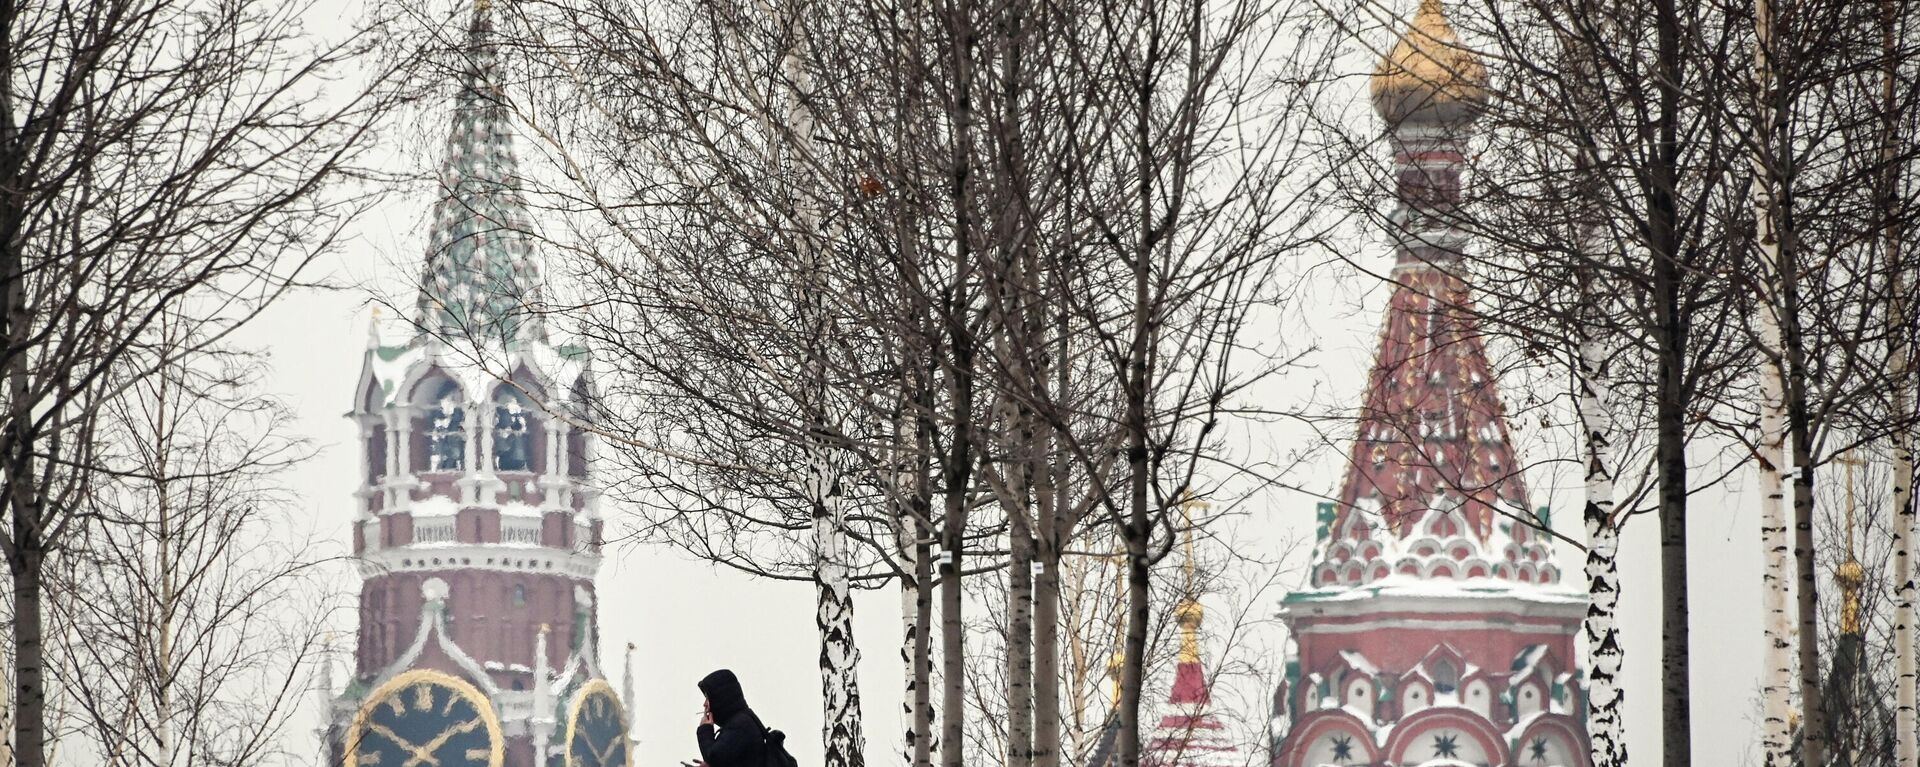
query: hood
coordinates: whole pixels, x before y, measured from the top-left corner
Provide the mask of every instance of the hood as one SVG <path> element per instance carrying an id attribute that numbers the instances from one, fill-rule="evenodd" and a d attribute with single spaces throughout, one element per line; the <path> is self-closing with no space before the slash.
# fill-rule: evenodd
<path id="1" fill-rule="evenodd" d="M 748 709 L 740 683 L 731 670 L 721 669 L 711 673 L 698 682 L 698 686 L 705 696 L 711 707 L 715 721 L 723 725 L 734 716 Z"/>

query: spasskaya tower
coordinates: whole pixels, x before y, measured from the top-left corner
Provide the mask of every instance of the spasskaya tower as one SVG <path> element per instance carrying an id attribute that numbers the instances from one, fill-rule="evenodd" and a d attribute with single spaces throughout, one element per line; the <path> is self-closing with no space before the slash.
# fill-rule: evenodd
<path id="1" fill-rule="evenodd" d="M 352 530 L 361 579 L 353 678 L 329 699 L 324 730 L 330 764 L 363 767 L 435 764 L 445 767 L 626 767 L 630 762 L 625 706 L 600 669 L 594 579 L 600 563 L 602 524 L 589 471 L 593 439 L 583 427 L 594 391 L 585 348 L 555 341 L 542 319 L 542 281 L 514 143 L 509 96 L 500 83 L 493 4 L 478 0 L 457 51 L 457 81 L 418 296 L 411 318 L 372 327 L 350 417 L 359 425 L 363 458 Z"/>

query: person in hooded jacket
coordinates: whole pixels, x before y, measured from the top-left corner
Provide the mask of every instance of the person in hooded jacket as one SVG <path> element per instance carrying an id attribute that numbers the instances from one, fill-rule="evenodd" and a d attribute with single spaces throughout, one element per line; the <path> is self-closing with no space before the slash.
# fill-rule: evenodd
<path id="1" fill-rule="evenodd" d="M 747 705 L 740 683 L 730 670 L 722 669 L 709 674 L 697 683 L 705 698 L 705 710 L 696 734 L 702 760 L 707 767 L 763 767 L 766 758 L 764 740 L 766 730 L 757 716 Z"/>

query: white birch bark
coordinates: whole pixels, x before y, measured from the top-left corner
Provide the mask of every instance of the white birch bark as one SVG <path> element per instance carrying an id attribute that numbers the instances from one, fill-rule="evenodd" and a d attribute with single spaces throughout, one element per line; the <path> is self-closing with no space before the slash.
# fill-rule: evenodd
<path id="1" fill-rule="evenodd" d="M 1894 516 L 1890 546 L 1893 558 L 1894 640 L 1896 661 L 1895 702 L 1895 767 L 1920 767 L 1920 723 L 1916 716 L 1916 652 L 1914 631 L 1915 611 L 1915 584 L 1912 571 L 1915 512 L 1913 494 L 1914 450 L 1911 351 L 1906 341 L 1907 323 L 1904 292 L 1909 288 L 1903 272 L 1901 232 L 1891 214 L 1883 238 L 1890 286 L 1887 323 L 1893 330 L 1889 363 L 1893 420 L 1896 426 L 1892 439 L 1892 496 Z M 1883 130 L 1881 153 L 1886 172 L 1881 192 L 1883 205 L 1890 207 L 1899 195 L 1897 125 L 1892 117 L 1898 98 L 1898 57 L 1894 56 L 1898 23 L 1897 0 L 1881 0 L 1882 47 L 1887 59 L 1882 74 L 1881 106 L 1889 116 Z"/>
<path id="2" fill-rule="evenodd" d="M 1763 609 L 1765 650 L 1762 683 L 1763 705 L 1763 763 L 1772 767 L 1785 767 L 1792 763 L 1792 736 L 1789 723 L 1794 672 L 1792 657 L 1794 621 L 1788 607 L 1788 590 L 1791 579 L 1785 508 L 1785 487 L 1791 468 L 1785 465 L 1786 416 L 1783 372 L 1776 358 L 1783 338 L 1775 307 L 1762 306 L 1757 317 L 1763 349 L 1760 367 L 1760 416 L 1758 453 L 1761 491 L 1761 534 L 1764 560 Z M 1770 195 L 1765 183 L 1756 179 L 1754 190 L 1760 246 L 1765 269 L 1770 275 L 1777 271 L 1778 249 L 1771 224 Z"/>
<path id="3" fill-rule="evenodd" d="M 919 683 L 916 674 L 918 667 L 914 654 L 917 636 L 921 630 L 916 616 L 916 598 L 917 586 L 911 579 L 903 578 L 900 583 L 901 639 L 899 653 L 903 668 L 904 687 L 902 696 L 901 727 L 904 735 L 902 739 L 899 764 L 916 765 L 915 752 L 919 733 L 916 726 L 916 694 Z M 905 556 L 913 557 L 911 541 L 905 541 L 902 551 Z"/>
<path id="4" fill-rule="evenodd" d="M 816 620 L 820 643 L 819 662 L 822 686 L 824 767 L 864 767 L 860 701 L 856 672 L 860 654 L 853 633 L 853 610 L 844 507 L 837 474 L 829 461 L 820 460 L 816 467 L 820 501 L 815 506 L 813 525 L 817 604 Z"/>
<path id="5" fill-rule="evenodd" d="M 1915 617 L 1915 585 L 1911 565 L 1915 514 L 1912 493 L 1914 468 L 1912 435 L 1904 424 L 1911 420 L 1911 406 L 1907 390 L 1908 359 L 1905 346 L 1897 346 L 1893 362 L 1896 385 L 1894 392 L 1895 417 L 1902 425 L 1896 432 L 1893 447 L 1893 504 L 1895 512 L 1891 544 L 1893 555 L 1895 612 L 1893 638 L 1896 648 L 1895 718 L 1896 734 L 1895 767 L 1915 767 L 1920 758 L 1920 723 L 1916 722 L 1916 650 L 1913 630 Z"/>
<path id="6" fill-rule="evenodd" d="M 1623 660 L 1617 612 L 1621 588 L 1617 560 L 1619 529 L 1614 516 L 1616 471 L 1612 448 L 1614 428 L 1610 383 L 1605 354 L 1591 327 L 1585 329 L 1578 350 L 1580 396 L 1578 406 L 1585 436 L 1587 458 L 1584 517 L 1588 541 L 1585 569 L 1591 599 L 1583 624 L 1587 646 L 1587 666 L 1589 670 L 1588 723 L 1593 767 L 1622 767 L 1628 762 L 1624 729 L 1624 691 L 1619 684 Z"/>
<path id="7" fill-rule="evenodd" d="M 815 304 L 823 292 L 818 286 L 825 279 L 817 252 L 821 218 L 802 190 L 795 216 L 800 231 L 795 239 L 803 293 L 802 321 L 810 324 L 814 339 L 806 362 L 811 376 L 803 383 L 815 401 L 807 403 L 810 434 L 807 439 L 810 466 L 807 499 L 811 506 L 813 559 L 823 714 L 822 725 L 823 767 L 864 767 L 864 744 L 857 673 L 859 653 L 854 637 L 850 554 L 840 473 L 832 454 L 834 447 L 820 441 L 829 428 L 820 338 L 828 329 L 824 311 Z M 803 35 L 797 33 L 782 57 L 782 70 L 788 83 L 786 116 L 796 155 L 795 167 L 804 167 L 815 154 L 813 130 L 816 121 L 807 104 L 812 87 L 811 78 L 799 55 Z M 780 7 L 770 9 L 776 24 L 791 23 Z"/>
<path id="8" fill-rule="evenodd" d="M 1762 685 L 1763 705 L 1762 752 L 1765 766 L 1784 767 L 1792 763 L 1792 737 L 1789 722 L 1794 671 L 1791 651 L 1794 645 L 1792 617 L 1788 608 L 1788 588 L 1791 579 L 1785 508 L 1785 487 L 1791 468 L 1785 465 L 1786 416 L 1785 380 L 1778 356 L 1784 343 L 1776 306 L 1769 300 L 1760 307 L 1756 317 L 1761 342 L 1759 424 L 1757 455 L 1761 493 L 1761 535 L 1764 561 L 1763 584 L 1764 655 Z M 1779 256 L 1777 235 L 1773 226 L 1771 185 L 1767 183 L 1763 160 L 1757 159 L 1751 194 L 1755 208 L 1758 248 L 1767 285 L 1777 276 Z"/>
<path id="9" fill-rule="evenodd" d="M 929 593 L 930 568 L 922 526 L 916 514 L 921 488 L 913 464 L 915 457 L 908 445 L 919 446 L 909 440 L 914 425 L 903 423 L 896 436 L 897 444 L 902 446 L 894 501 L 897 505 L 895 520 L 896 549 L 901 560 L 900 598 L 901 626 L 899 656 L 903 665 L 902 726 L 903 734 L 899 764 L 909 767 L 926 767 L 930 754 L 930 709 L 927 705 L 928 649 L 926 597 Z"/>
<path id="10" fill-rule="evenodd" d="M 1766 157 L 1767 111 L 1773 80 L 1769 52 L 1773 43 L 1771 9 L 1768 0 L 1755 0 L 1755 28 L 1756 133 L 1750 193 L 1756 222 L 1755 238 L 1761 262 L 1763 299 L 1756 315 L 1760 345 L 1760 377 L 1759 428 L 1757 454 L 1761 491 L 1761 535 L 1763 550 L 1763 612 L 1764 628 L 1762 758 L 1766 767 L 1786 767 L 1793 763 L 1793 738 L 1789 722 L 1794 675 L 1792 655 L 1794 644 L 1793 616 L 1789 611 L 1788 589 L 1791 578 L 1784 490 L 1790 470 L 1785 461 L 1786 424 L 1787 420 L 1783 361 L 1784 341 L 1777 292 L 1781 255 L 1775 216 L 1776 201 L 1771 169 Z"/>
<path id="11" fill-rule="evenodd" d="M 1771 767 L 1785 767 L 1792 763 L 1792 737 L 1789 722 L 1794 671 L 1791 651 L 1794 645 L 1792 619 L 1788 606 L 1788 585 L 1791 580 L 1785 508 L 1785 486 L 1789 469 L 1784 462 L 1785 420 L 1784 382 L 1779 365 L 1772 359 L 1761 360 L 1760 430 L 1758 451 L 1761 492 L 1761 534 L 1764 562 L 1763 587 L 1763 610 L 1765 650 L 1762 683 L 1763 705 L 1763 763 Z M 1771 308 L 1763 307 L 1759 313 L 1762 342 L 1769 350 L 1778 350 L 1782 332 Z"/>

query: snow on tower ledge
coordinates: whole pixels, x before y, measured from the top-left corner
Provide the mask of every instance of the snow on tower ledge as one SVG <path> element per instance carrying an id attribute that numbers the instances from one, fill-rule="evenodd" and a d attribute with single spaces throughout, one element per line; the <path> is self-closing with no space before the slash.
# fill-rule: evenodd
<path id="1" fill-rule="evenodd" d="M 1438 0 L 1423 0 L 1410 26 L 1376 69 L 1371 94 L 1393 147 L 1394 209 L 1389 219 L 1395 279 L 1337 502 L 1321 504 L 1309 585 L 1287 596 L 1280 611 L 1294 642 L 1274 704 L 1274 767 L 1475 765 L 1583 767 L 1590 763 L 1576 641 L 1587 595 L 1562 584 L 1545 509 L 1532 509 L 1485 346 L 1470 309 L 1471 291 L 1456 265 L 1469 240 L 1451 216 L 1461 204 L 1466 147 L 1486 94 L 1487 73 L 1478 56 L 1463 46 Z"/>

